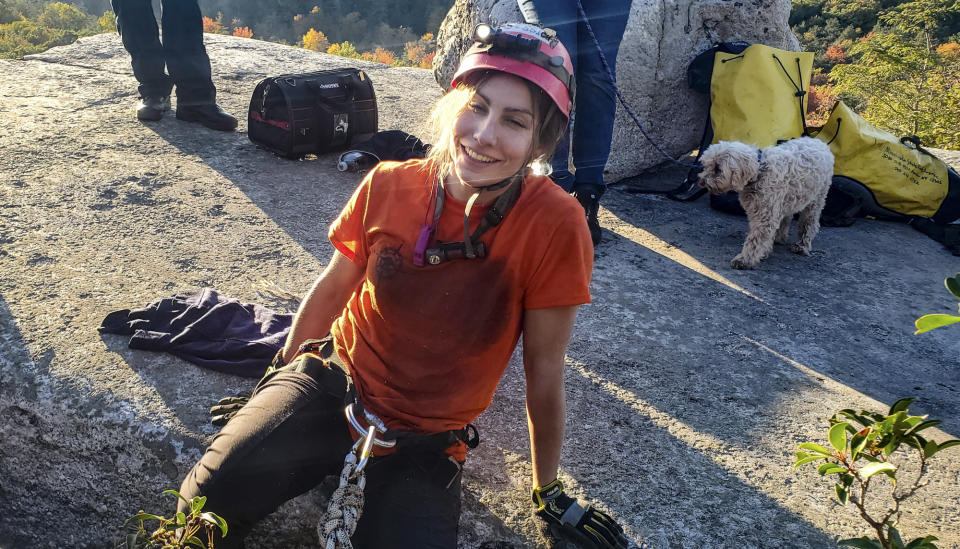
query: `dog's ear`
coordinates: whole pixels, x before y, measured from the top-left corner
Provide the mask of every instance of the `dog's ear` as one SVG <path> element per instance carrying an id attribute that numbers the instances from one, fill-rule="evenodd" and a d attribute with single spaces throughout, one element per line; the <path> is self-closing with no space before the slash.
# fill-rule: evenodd
<path id="1" fill-rule="evenodd" d="M 751 151 L 736 150 L 731 152 L 727 161 L 729 163 L 725 166 L 730 170 L 730 183 L 731 189 L 740 192 L 750 182 L 755 180 L 759 173 L 759 164 L 756 159 L 755 154 Z"/>

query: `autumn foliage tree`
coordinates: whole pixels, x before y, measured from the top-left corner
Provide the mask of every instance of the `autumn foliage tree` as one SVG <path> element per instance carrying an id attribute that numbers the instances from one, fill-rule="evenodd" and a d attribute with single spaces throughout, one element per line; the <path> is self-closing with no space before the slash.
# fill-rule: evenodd
<path id="1" fill-rule="evenodd" d="M 831 72 L 838 93 L 858 105 L 865 119 L 871 123 L 899 135 L 916 135 L 928 146 L 956 149 L 960 148 L 960 75 L 960 56 L 954 55 L 952 43 L 938 44 L 933 31 L 942 20 L 960 17 L 960 3 L 951 4 L 937 0 L 916 0 L 885 12 L 879 17 L 885 26 L 855 43 L 849 50 L 852 62 L 835 66 Z"/>
<path id="2" fill-rule="evenodd" d="M 222 24 L 222 17 L 219 17 L 216 19 L 204 16 L 202 19 L 203 31 L 204 33 L 217 34 L 222 34 L 225 32 L 224 28 Z"/>
<path id="3" fill-rule="evenodd" d="M 843 47 L 838 44 L 831 44 L 823 55 L 824 61 L 832 65 L 847 63 L 848 61 L 845 53 Z"/>
<path id="4" fill-rule="evenodd" d="M 319 31 L 311 27 L 302 37 L 301 44 L 303 48 L 314 51 L 326 52 L 330 46 L 329 41 L 322 31 Z"/>
<path id="5" fill-rule="evenodd" d="M 368 60 L 389 65 L 393 65 L 397 63 L 396 55 L 391 51 L 378 46 L 373 52 L 366 52 L 361 55 L 362 59 Z"/>
<path id="6" fill-rule="evenodd" d="M 413 66 L 421 68 L 430 68 L 435 52 L 435 39 L 433 33 L 426 33 L 418 40 L 405 43 L 404 55 L 405 59 Z"/>
<path id="7" fill-rule="evenodd" d="M 807 96 L 807 111 L 806 115 L 807 125 L 813 127 L 821 126 L 826 123 L 831 110 L 837 99 L 837 95 L 835 91 L 834 86 L 830 83 L 828 74 L 823 73 L 822 69 L 816 68 L 812 76 Z"/>
<path id="8" fill-rule="evenodd" d="M 244 26 L 245 27 L 234 27 L 232 35 L 237 37 L 248 38 L 252 38 L 253 34 L 252 30 L 248 27 Z"/>
<path id="9" fill-rule="evenodd" d="M 329 46 L 327 53 L 344 57 L 359 59 L 362 56 L 357 51 L 354 45 L 350 41 L 345 41 L 341 43 L 335 43 Z"/>

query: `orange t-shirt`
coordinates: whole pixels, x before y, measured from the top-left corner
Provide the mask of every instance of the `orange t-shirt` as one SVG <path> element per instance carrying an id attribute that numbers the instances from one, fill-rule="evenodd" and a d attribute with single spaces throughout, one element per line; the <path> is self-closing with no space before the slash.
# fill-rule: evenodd
<path id="1" fill-rule="evenodd" d="M 351 371 L 361 402 L 390 428 L 424 434 L 463 428 L 489 406 L 496 388 L 522 332 L 524 310 L 587 304 L 594 252 L 581 204 L 546 177 L 527 176 L 517 201 L 501 223 L 481 236 L 488 252 L 484 258 L 451 260 L 437 265 L 415 266 L 412 260 L 414 245 L 424 223 L 434 221 L 431 200 L 433 177 L 429 161 L 413 160 L 402 163 L 383 162 L 366 176 L 328 232 L 333 245 L 350 260 L 366 268 L 364 279 L 331 329 L 338 352 Z M 462 241 L 465 204 L 447 194 L 435 238 L 444 242 Z M 475 206 L 471 213 L 470 233 L 476 229 L 487 207 Z"/>

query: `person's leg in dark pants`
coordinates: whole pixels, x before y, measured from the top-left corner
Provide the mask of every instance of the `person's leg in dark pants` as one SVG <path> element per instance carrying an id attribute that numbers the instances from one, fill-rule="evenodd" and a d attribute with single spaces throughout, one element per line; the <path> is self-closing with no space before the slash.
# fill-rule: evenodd
<path id="1" fill-rule="evenodd" d="M 243 539 L 254 525 L 284 502 L 313 488 L 328 475 L 340 473 L 345 454 L 353 445 L 343 413 L 344 384 L 339 387 L 299 372 L 281 372 L 261 386 L 247 404 L 226 424 L 182 483 L 180 493 L 188 500 L 195 496 L 207 496 L 205 509 L 224 517 L 229 527 L 228 535 L 216 543 L 218 549 L 243 548 Z M 185 511 L 185 503 L 181 501 L 179 511 Z"/>
<path id="2" fill-rule="evenodd" d="M 212 81 L 210 61 L 203 42 L 203 30 L 202 17 L 197 0 L 162 0 L 161 18 L 163 38 L 163 50 L 170 76 L 176 85 L 177 101 L 178 107 L 209 104 L 215 104 L 215 88 Z"/>
<path id="3" fill-rule="evenodd" d="M 605 186 L 603 173 L 610 151 L 616 111 L 617 99 L 611 75 L 603 65 L 598 49 L 584 22 L 579 21 L 577 35 L 577 61 L 575 111 L 590 114 L 578 125 L 574 125 L 572 144 L 573 150 L 573 161 L 576 172 L 575 186 L 588 185 Z M 594 0 L 583 2 L 592 30 L 615 79 L 616 60 L 629 13 L 630 2 L 622 0 Z"/>
<path id="4" fill-rule="evenodd" d="M 351 542 L 356 549 L 455 549 L 457 545 L 461 498 L 461 484 L 460 465 L 441 452 L 428 454 L 396 454 L 374 459 L 368 464 L 364 508 Z"/>
<path id="5" fill-rule="evenodd" d="M 130 53 L 134 74 L 140 84 L 139 89 L 141 100 L 136 113 L 140 120 L 158 121 L 170 107 L 169 97 L 174 83 L 177 88 L 178 104 L 177 119 L 199 123 L 214 130 L 231 131 L 237 127 L 237 120 L 220 109 L 215 102 L 215 88 L 212 81 L 210 61 L 203 43 L 202 17 L 197 0 L 161 0 L 161 23 L 163 38 L 162 43 L 150 0 L 112 0 L 112 5 L 117 17 L 118 30 L 125 48 Z"/>
<path id="6" fill-rule="evenodd" d="M 616 59 L 629 14 L 630 0 L 580 0 L 600 48 L 595 44 L 574 0 L 537 2 L 536 10 L 542 24 L 557 31 L 558 37 L 570 53 L 574 64 L 576 86 L 574 111 L 571 120 L 572 130 L 561 141 L 554 156 L 554 180 L 567 191 L 572 191 L 584 208 L 594 245 L 600 243 L 601 231 L 597 217 L 600 198 L 607 188 L 602 174 L 609 156 L 616 110 L 616 97 L 613 84 L 600 56 L 601 49 L 611 70 L 615 76 Z M 574 176 L 569 175 L 567 146 L 571 140 Z"/>
<path id="7" fill-rule="evenodd" d="M 576 78 L 577 86 L 574 112 L 590 113 L 588 118 L 580 117 L 580 124 L 574 122 L 572 142 L 575 173 L 572 189 L 575 196 L 584 207 L 594 245 L 600 244 L 601 230 L 598 219 L 599 201 L 606 189 L 603 173 L 609 156 L 616 112 L 617 98 L 611 76 L 615 79 L 616 59 L 629 14 L 630 2 L 625 0 L 592 0 L 584 2 L 584 9 L 596 40 L 592 37 L 583 19 L 578 23 L 577 40 L 578 71 Z M 607 66 L 602 63 L 605 58 Z"/>
<path id="8" fill-rule="evenodd" d="M 150 0 L 112 0 L 112 6 L 117 18 L 117 26 L 124 46 L 130 55 L 134 74 L 139 83 L 138 91 L 142 100 L 136 113 L 141 120 L 159 120 L 165 110 L 169 109 L 169 98 L 173 84 L 172 79 L 165 73 L 165 57 L 159 37 L 159 30 Z"/>

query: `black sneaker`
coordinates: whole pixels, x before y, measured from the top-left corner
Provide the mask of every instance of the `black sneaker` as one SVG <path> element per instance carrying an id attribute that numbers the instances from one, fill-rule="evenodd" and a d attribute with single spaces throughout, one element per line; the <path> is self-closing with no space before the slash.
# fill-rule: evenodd
<path id="1" fill-rule="evenodd" d="M 169 96 L 155 96 L 153 97 L 143 97 L 137 107 L 137 119 L 144 121 L 158 121 L 162 119 L 164 113 L 170 109 L 171 105 Z"/>
<path id="2" fill-rule="evenodd" d="M 584 208 L 593 244 L 596 246 L 601 242 L 601 230 L 598 219 L 599 199 L 605 191 L 606 187 L 602 185 L 590 184 L 580 184 L 575 186 L 573 194 Z"/>
<path id="3" fill-rule="evenodd" d="M 184 106 L 178 105 L 176 116 L 177 119 L 190 122 L 197 122 L 211 129 L 221 131 L 232 131 L 236 129 L 237 125 L 237 119 L 225 112 L 216 105 L 217 104 L 208 104 Z"/>

